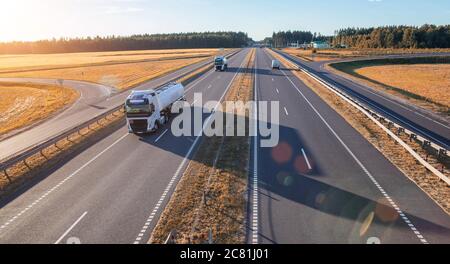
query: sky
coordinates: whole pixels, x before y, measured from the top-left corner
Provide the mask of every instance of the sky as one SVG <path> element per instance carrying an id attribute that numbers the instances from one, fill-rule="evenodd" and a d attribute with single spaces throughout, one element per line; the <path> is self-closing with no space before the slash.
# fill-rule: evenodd
<path id="1" fill-rule="evenodd" d="M 0 0 L 0 41 L 25 40 L 34 40 L 65 37 L 76 37 L 120 35 L 186 32 L 221 31 L 244 31 L 255 40 L 262 40 L 276 31 L 285 30 L 307 30 L 325 35 L 332 35 L 336 29 L 352 26 L 359 27 L 394 25 L 450 24 L 450 0 L 444 0 L 313 0 L 227 0 L 221 1 L 211 0 L 44 0 Z"/>

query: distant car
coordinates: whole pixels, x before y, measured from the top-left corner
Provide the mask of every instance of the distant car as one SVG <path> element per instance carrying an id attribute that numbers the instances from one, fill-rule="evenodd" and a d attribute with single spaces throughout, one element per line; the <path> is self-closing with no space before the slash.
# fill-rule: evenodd
<path id="1" fill-rule="evenodd" d="M 277 60 L 272 60 L 272 69 L 276 69 L 280 70 L 281 63 Z"/>

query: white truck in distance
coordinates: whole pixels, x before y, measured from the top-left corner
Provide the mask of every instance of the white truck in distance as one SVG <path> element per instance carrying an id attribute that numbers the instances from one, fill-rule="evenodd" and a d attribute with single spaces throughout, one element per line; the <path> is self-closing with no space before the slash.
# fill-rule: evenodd
<path id="1" fill-rule="evenodd" d="M 147 133 L 156 131 L 160 126 L 165 124 L 169 121 L 172 105 L 178 101 L 185 100 L 184 93 L 184 88 L 182 84 L 174 83 L 170 83 L 164 86 L 163 86 L 156 90 L 151 90 L 133 91 L 127 98 L 125 104 L 125 110 L 128 129 L 130 133 Z"/>
<path id="2" fill-rule="evenodd" d="M 214 60 L 214 64 L 216 71 L 223 71 L 227 70 L 228 66 L 228 62 L 226 58 L 223 56 L 216 56 Z"/>

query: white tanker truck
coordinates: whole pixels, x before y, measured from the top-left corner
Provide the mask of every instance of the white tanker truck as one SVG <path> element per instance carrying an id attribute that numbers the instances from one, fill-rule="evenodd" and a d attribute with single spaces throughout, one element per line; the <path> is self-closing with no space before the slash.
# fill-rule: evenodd
<path id="1" fill-rule="evenodd" d="M 165 124 L 169 121 L 172 105 L 178 101 L 185 100 L 184 93 L 184 88 L 182 84 L 174 83 L 170 83 L 155 90 L 151 90 L 133 91 L 127 98 L 125 104 L 125 110 L 128 129 L 130 133 L 147 133 L 156 131 L 161 125 Z"/>

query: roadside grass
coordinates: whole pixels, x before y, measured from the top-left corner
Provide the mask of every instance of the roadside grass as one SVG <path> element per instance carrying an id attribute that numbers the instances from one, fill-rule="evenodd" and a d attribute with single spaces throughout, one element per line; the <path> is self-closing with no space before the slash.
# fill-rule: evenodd
<path id="1" fill-rule="evenodd" d="M 332 92 L 304 73 L 296 70 L 291 70 L 295 75 L 339 114 L 354 128 L 376 148 L 393 164 L 435 201 L 450 215 L 450 187 L 438 177 L 424 167 L 401 146 L 388 136 L 385 132 L 362 113 Z M 428 162 L 435 167 L 440 169 L 441 165 L 437 159 L 426 152 L 418 142 L 411 141 L 405 133 L 399 137 L 423 157 L 427 157 Z M 287 65 L 289 65 L 285 59 L 274 52 L 270 51 L 272 55 L 276 57 Z M 450 172 L 448 167 L 443 174 L 450 178 Z"/>
<path id="2" fill-rule="evenodd" d="M 0 82 L 0 136 L 12 131 L 23 127 L 52 115 L 72 104 L 80 96 L 78 92 L 69 88 L 53 85 L 22 83 L 18 83 Z"/>
<path id="3" fill-rule="evenodd" d="M 162 214 L 151 236 L 149 243 L 163 243 L 172 230 L 176 231 L 176 243 L 203 244 L 208 240 L 208 235 L 211 230 L 214 243 L 225 244 L 241 244 L 245 242 L 246 196 L 247 189 L 248 165 L 250 153 L 250 140 L 249 136 L 241 137 L 203 137 L 197 151 L 189 164 L 168 204 Z M 224 101 L 234 101 L 241 100 L 245 102 L 252 99 L 253 91 L 253 76 L 252 72 L 255 54 L 255 49 L 246 57 L 246 70 L 238 74 L 226 96 Z"/>
<path id="4" fill-rule="evenodd" d="M 425 57 L 421 58 L 369 60 L 337 63 L 330 64 L 327 68 L 336 73 L 342 75 L 380 90 L 410 101 L 414 104 L 439 114 L 446 116 L 450 115 L 450 57 Z"/>
<path id="5" fill-rule="evenodd" d="M 126 63 L 161 60 L 170 60 L 186 58 L 205 57 L 212 56 L 218 52 L 218 49 L 170 49 L 168 50 L 154 50 L 132 51 L 100 52 L 69 53 L 51 54 L 36 54 L 14 55 L 0 55 L 0 73 L 15 72 L 58 69 L 67 68 L 85 67 L 90 66 L 102 66 L 122 63 Z"/>

